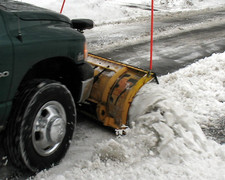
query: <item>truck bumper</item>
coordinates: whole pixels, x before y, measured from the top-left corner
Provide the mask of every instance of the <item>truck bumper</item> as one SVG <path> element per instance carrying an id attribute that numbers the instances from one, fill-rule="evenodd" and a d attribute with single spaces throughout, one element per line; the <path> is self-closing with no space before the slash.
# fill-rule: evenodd
<path id="1" fill-rule="evenodd" d="M 85 101 L 90 95 L 92 88 L 94 79 L 93 77 L 84 81 L 81 81 L 81 90 L 80 97 L 78 101 L 78 103 L 81 103 Z"/>
<path id="2" fill-rule="evenodd" d="M 86 62 L 77 67 L 77 71 L 79 75 L 80 78 L 78 79 L 80 80 L 79 87 L 79 94 L 77 98 L 76 97 L 76 102 L 81 103 L 83 103 L 89 96 L 92 89 L 93 84 L 94 80 L 94 71 L 90 64 Z"/>

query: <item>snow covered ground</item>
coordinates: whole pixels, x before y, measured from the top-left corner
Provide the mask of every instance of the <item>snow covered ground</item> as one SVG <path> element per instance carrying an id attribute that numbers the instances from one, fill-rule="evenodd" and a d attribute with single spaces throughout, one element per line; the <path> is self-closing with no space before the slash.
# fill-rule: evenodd
<path id="1" fill-rule="evenodd" d="M 149 10 L 151 2 L 151 0 L 84 0 L 86 1 L 80 0 L 67 0 L 64 8 L 63 13 L 71 18 L 91 18 L 97 25 L 101 24 L 118 22 L 130 20 L 145 16 L 147 17 L 150 16 L 150 12 L 145 10 Z M 155 9 L 159 9 L 165 11 L 169 11 L 169 12 L 173 11 L 196 10 L 216 7 L 220 6 L 225 5 L 225 1 L 223 0 L 164 0 L 154 0 L 155 5 Z M 60 12 L 61 7 L 63 0 L 58 1 L 54 0 L 21 0 L 21 1 L 30 3 L 59 12 Z"/>
<path id="2" fill-rule="evenodd" d="M 225 179 L 225 145 L 221 145 L 212 140 L 206 138 L 200 127 L 217 126 L 222 124 L 225 120 L 225 53 L 220 54 L 214 54 L 210 57 L 203 59 L 198 62 L 176 72 L 159 78 L 160 84 L 149 83 L 142 88 L 134 100 L 130 112 L 130 120 L 133 124 L 133 128 L 129 130 L 127 135 L 120 138 L 112 138 L 97 144 L 91 151 L 91 156 L 85 158 L 85 152 L 80 152 L 82 157 L 79 161 L 76 156 L 76 151 L 70 151 L 61 164 L 47 171 L 39 173 L 34 179 L 48 180 L 81 179 L 94 179 L 98 180 L 113 179 L 130 179 L 134 180 L 138 179 L 142 180 L 151 179 Z M 92 142 L 93 138 L 92 131 L 87 133 Z M 72 150 L 77 144 L 75 139 L 71 145 Z M 100 133 L 94 135 L 101 136 L 106 135 Z M 225 128 L 220 132 L 225 134 Z"/>
<path id="3" fill-rule="evenodd" d="M 39 173 L 34 179 L 48 180 L 83 179 L 98 180 L 113 179 L 130 180 L 163 179 L 225 179 L 225 145 L 221 145 L 212 140 L 206 138 L 201 128 L 203 127 L 223 125 L 221 132 L 225 135 L 225 126 L 223 123 L 225 119 L 225 53 L 220 54 L 214 54 L 210 57 L 203 59 L 198 62 L 176 72 L 159 78 L 160 84 L 149 83 L 142 88 L 134 100 L 130 112 L 130 120 L 133 124 L 133 128 L 129 130 L 127 135 L 120 138 L 112 138 L 97 144 L 94 148 L 90 146 L 91 152 L 85 158 L 85 152 L 81 152 L 82 159 L 78 160 L 76 151 L 70 151 L 61 164 L 47 171 Z M 89 142 L 93 141 L 92 131 L 86 134 L 91 138 Z M 77 144 L 75 139 L 71 145 L 75 150 Z M 102 137 L 106 134 L 94 134 Z M 111 138 L 106 135 L 105 139 Z"/>
<path id="4" fill-rule="evenodd" d="M 225 52 L 220 54 L 214 54 L 210 57 L 198 61 L 198 62 L 176 72 L 159 78 L 160 84 L 158 85 L 151 83 L 145 85 L 139 92 L 133 102 L 129 114 L 133 127 L 127 130 L 127 135 L 119 138 L 114 137 L 110 133 L 96 130 L 85 131 L 85 127 L 79 129 L 71 143 L 71 147 L 68 153 L 59 166 L 54 167 L 47 171 L 40 172 L 33 178 L 40 180 L 53 180 L 77 179 L 81 180 L 130 179 L 132 180 L 163 179 L 225 179 L 225 145 L 218 144 L 210 138 L 210 128 L 215 129 L 220 129 L 220 133 L 225 136 Z M 85 1 L 79 0 L 74 1 L 67 1 L 65 6 L 64 13 L 72 18 L 80 17 L 87 18 L 92 18 L 98 26 L 102 26 L 107 23 L 115 23 L 135 19 L 151 15 L 145 9 L 150 7 L 150 1 L 144 0 L 89 0 Z M 156 9 L 160 9 L 160 13 L 175 11 L 179 11 L 198 10 L 204 8 L 211 8 L 215 6 L 220 6 L 225 4 L 224 0 L 215 1 L 211 0 L 155 0 Z M 46 1 L 27 0 L 25 1 L 58 11 L 60 10 L 61 2 L 53 0 Z M 82 144 L 86 145 L 87 152 L 82 151 Z M 203 133 L 202 128 L 209 132 L 207 136 Z M 138 7 L 133 9 L 127 6 Z"/>

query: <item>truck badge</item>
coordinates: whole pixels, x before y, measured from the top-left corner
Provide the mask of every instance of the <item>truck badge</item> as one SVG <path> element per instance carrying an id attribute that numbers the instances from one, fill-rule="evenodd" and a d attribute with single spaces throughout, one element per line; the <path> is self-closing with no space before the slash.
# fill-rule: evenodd
<path id="1" fill-rule="evenodd" d="M 9 71 L 3 71 L 5 72 L 0 72 L 0 78 L 3 78 L 9 76 L 10 72 L 9 74 Z"/>

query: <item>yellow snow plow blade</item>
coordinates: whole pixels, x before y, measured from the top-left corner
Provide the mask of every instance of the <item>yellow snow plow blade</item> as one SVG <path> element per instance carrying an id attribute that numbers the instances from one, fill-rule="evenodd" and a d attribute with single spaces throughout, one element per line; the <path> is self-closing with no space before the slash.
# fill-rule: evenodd
<path id="1" fill-rule="evenodd" d="M 122 129 L 123 125 L 127 125 L 128 111 L 134 97 L 140 88 L 146 83 L 154 79 L 155 75 L 154 73 L 150 73 L 147 71 L 131 66 L 115 61 L 107 59 L 91 54 L 90 53 L 87 61 L 94 67 L 94 74 L 95 78 L 91 94 L 88 100 L 91 102 L 96 104 L 96 109 L 97 119 L 102 122 L 105 126 L 109 126 L 118 129 Z"/>

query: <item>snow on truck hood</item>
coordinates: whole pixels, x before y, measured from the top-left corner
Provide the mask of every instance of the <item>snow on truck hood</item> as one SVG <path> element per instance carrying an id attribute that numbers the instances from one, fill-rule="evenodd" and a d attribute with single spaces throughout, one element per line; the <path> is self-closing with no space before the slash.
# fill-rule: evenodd
<path id="1" fill-rule="evenodd" d="M 10 1 L 0 1 L 0 9 L 4 10 L 5 11 L 15 13 L 20 19 L 25 20 L 30 20 L 28 21 L 37 20 L 45 20 L 56 21 L 60 21 L 70 23 L 70 19 L 69 18 L 65 16 L 50 10 L 39 7 L 26 3 L 9 0 Z"/>

